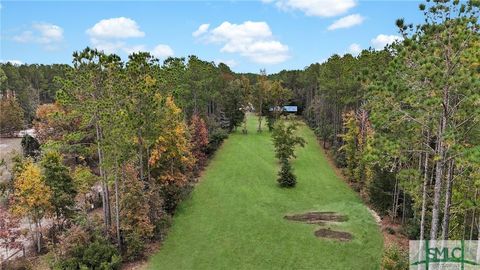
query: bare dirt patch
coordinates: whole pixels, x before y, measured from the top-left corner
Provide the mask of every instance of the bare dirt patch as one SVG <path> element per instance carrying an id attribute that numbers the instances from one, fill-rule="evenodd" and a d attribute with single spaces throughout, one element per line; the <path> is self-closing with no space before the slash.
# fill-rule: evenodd
<path id="1" fill-rule="evenodd" d="M 333 239 L 341 241 L 349 241 L 353 239 L 353 237 L 351 233 L 345 232 L 332 230 L 329 228 L 322 228 L 320 229 L 319 229 L 314 233 L 317 237 Z"/>
<path id="2" fill-rule="evenodd" d="M 335 212 L 305 212 L 307 213 L 289 215 L 285 215 L 284 218 L 288 220 L 295 221 L 303 222 L 309 224 L 316 224 L 322 226 L 327 225 L 333 222 L 344 222 L 348 220 L 348 218 L 346 215 L 342 215 Z M 315 237 L 333 239 L 341 241 L 349 241 L 353 239 L 353 235 L 347 232 L 336 231 L 329 228 L 321 228 L 314 232 Z"/>
<path id="3" fill-rule="evenodd" d="M 344 222 L 348 220 L 348 217 L 344 215 L 340 215 L 334 212 L 306 212 L 308 213 L 290 215 L 286 215 L 284 218 L 288 220 L 298 221 L 305 222 L 311 224 L 316 224 L 323 225 L 327 222 Z"/>

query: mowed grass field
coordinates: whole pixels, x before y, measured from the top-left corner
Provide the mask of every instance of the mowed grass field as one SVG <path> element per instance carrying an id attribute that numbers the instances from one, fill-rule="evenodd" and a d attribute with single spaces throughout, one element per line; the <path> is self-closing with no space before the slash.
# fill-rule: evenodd
<path id="1" fill-rule="evenodd" d="M 307 142 L 305 148 L 297 148 L 297 159 L 292 162 L 298 182 L 296 187 L 292 189 L 279 188 L 276 181 L 279 165 L 274 156 L 274 148 L 268 131 L 256 133 L 257 118 L 249 115 L 248 122 L 249 131 L 247 135 L 238 132 L 231 134 L 208 166 L 201 180 L 188 199 L 181 204 L 174 218 L 173 224 L 159 252 L 149 259 L 148 269 L 326 269 L 330 270 L 339 269 L 371 270 L 379 269 L 383 244 L 380 232 L 372 216 L 355 193 L 337 176 L 329 165 L 313 133 L 306 125 L 302 125 L 300 132 Z M 347 231 L 353 234 L 354 239 L 348 243 L 314 237 L 314 232 L 320 226 L 286 220 L 282 218 L 287 214 L 303 213 L 308 211 L 334 211 L 348 216 L 348 222 L 327 225 L 332 229 Z"/>

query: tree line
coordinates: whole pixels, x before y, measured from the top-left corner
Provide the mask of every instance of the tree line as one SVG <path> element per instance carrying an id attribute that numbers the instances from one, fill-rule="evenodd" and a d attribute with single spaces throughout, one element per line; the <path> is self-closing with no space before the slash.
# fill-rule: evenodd
<path id="1" fill-rule="evenodd" d="M 314 64 L 301 71 L 283 71 L 270 77 L 282 81 L 284 86 L 293 90 L 294 94 L 293 100 L 302 107 L 304 118 L 323 142 L 323 146 L 332 150 L 337 166 L 344 168 L 345 173 L 357 190 L 379 211 L 403 224 L 410 239 L 478 239 L 480 232 L 479 200 L 480 176 L 480 79 L 479 75 L 480 45 L 478 17 L 479 1 L 428 1 L 419 7 L 426 21 L 420 25 L 407 24 L 402 18 L 395 22 L 403 39 L 380 51 L 365 50 L 357 57 L 347 54 L 342 56 L 334 55 L 322 64 Z"/>
<path id="2" fill-rule="evenodd" d="M 38 104 L 31 124 L 36 132 L 35 138 L 26 135 L 22 141 L 24 156 L 15 159 L 12 179 L 2 186 L 9 212 L 0 206 L 1 214 L 10 222 L 0 225 L 2 231 L 1 246 L 10 249 L 19 248 L 19 217 L 27 219 L 33 227 L 30 235 L 38 253 L 48 252 L 51 266 L 63 269 L 89 268 L 116 269 L 122 261 L 131 261 L 142 257 L 146 243 L 163 238 L 179 202 L 189 194 L 208 159 L 232 130 L 242 124 L 246 110 L 246 95 L 250 90 L 250 81 L 246 78 L 235 74 L 225 65 L 203 61 L 194 56 L 187 58 L 171 58 L 161 63 L 148 53 L 134 53 L 124 63 L 117 55 L 108 55 L 93 48 L 73 53 L 73 66 L 66 69 L 65 74 L 54 79 L 58 87 L 53 103 Z M 8 85 L 2 98 L 24 112 L 17 90 Z"/>

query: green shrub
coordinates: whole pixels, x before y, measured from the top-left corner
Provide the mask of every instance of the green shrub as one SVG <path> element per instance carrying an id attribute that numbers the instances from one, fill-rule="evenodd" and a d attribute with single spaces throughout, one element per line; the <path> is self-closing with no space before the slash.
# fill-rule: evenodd
<path id="1" fill-rule="evenodd" d="M 33 269 L 33 265 L 32 264 L 28 259 L 24 258 L 17 258 L 19 259 L 12 260 L 2 265 L 1 263 L 0 266 L 5 268 L 0 268 L 0 269 L 17 270 L 28 270 Z"/>
<path id="2" fill-rule="evenodd" d="M 124 247 L 123 258 L 127 261 L 133 261 L 141 257 L 142 256 L 145 249 L 145 241 L 142 236 L 138 231 L 133 231 L 133 232 L 125 236 L 124 243 Z"/>
<path id="3" fill-rule="evenodd" d="M 269 131 L 273 131 L 276 120 L 272 114 L 270 113 L 266 116 L 267 124 Z"/>
<path id="4" fill-rule="evenodd" d="M 408 254 L 404 249 L 403 251 L 400 247 L 393 245 L 392 245 L 385 250 L 382 260 L 382 269 L 385 270 L 405 270 L 409 269 Z"/>
<path id="5" fill-rule="evenodd" d="M 172 216 L 168 214 L 164 213 L 160 216 L 160 217 L 154 224 L 154 236 L 159 240 L 163 240 L 167 233 L 169 228 L 171 227 L 172 221 Z"/>
<path id="6" fill-rule="evenodd" d="M 98 232 L 91 233 L 78 226 L 74 226 L 63 235 L 58 247 L 54 250 L 52 266 L 53 269 L 81 269 L 104 270 L 112 270 L 119 269 L 122 260 L 115 246 L 114 246 Z"/>
<path id="7" fill-rule="evenodd" d="M 394 174 L 390 172 L 378 169 L 374 169 L 374 175 L 371 184 L 367 187 L 368 197 L 370 202 L 378 213 L 382 216 L 388 214 L 392 207 L 391 192 L 394 188 Z"/>
<path id="8" fill-rule="evenodd" d="M 217 150 L 225 139 L 228 138 L 228 134 L 227 130 L 221 128 L 217 128 L 210 132 L 209 135 L 209 142 L 206 151 L 206 155 L 210 156 Z"/>
<path id="9" fill-rule="evenodd" d="M 118 269 L 121 262 L 121 258 L 116 248 L 111 244 L 107 241 L 103 239 L 98 239 L 84 248 L 82 256 L 83 255 L 79 265 L 87 267 L 89 269 L 102 269 L 100 270 Z"/>
<path id="10" fill-rule="evenodd" d="M 164 185 L 161 189 L 161 193 L 163 200 L 163 208 L 165 212 L 169 214 L 173 214 L 174 213 L 179 202 L 183 200 L 184 198 L 188 196 L 188 195 L 192 189 L 192 185 L 188 184 L 184 186 L 181 186 L 173 184 L 167 184 L 169 185 Z"/>
<path id="11" fill-rule="evenodd" d="M 292 173 L 292 169 L 290 163 L 286 160 L 282 160 L 281 165 L 281 169 L 279 173 L 278 174 L 279 177 L 277 181 L 281 187 L 285 187 L 290 188 L 295 186 L 296 184 L 296 178 L 294 174 Z"/>
<path id="12" fill-rule="evenodd" d="M 339 151 L 338 148 L 334 148 L 333 151 L 333 153 L 334 161 L 337 167 L 341 168 L 345 168 L 347 167 L 347 163 L 346 156 L 344 152 L 345 151 Z"/>
<path id="13" fill-rule="evenodd" d="M 40 152 L 40 145 L 37 139 L 27 134 L 22 138 L 21 143 L 21 144 L 23 151 L 23 153 L 25 157 L 30 157 L 34 158 L 38 156 Z"/>
<path id="14" fill-rule="evenodd" d="M 403 227 L 402 225 L 402 233 L 408 237 L 410 239 L 419 239 L 420 235 L 420 220 L 411 218 L 413 219 L 411 219 L 408 220 L 407 225 L 406 223 Z"/>

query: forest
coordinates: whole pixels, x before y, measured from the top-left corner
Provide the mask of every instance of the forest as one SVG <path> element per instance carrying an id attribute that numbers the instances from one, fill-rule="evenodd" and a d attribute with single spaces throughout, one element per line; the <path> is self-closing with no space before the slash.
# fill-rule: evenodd
<path id="1" fill-rule="evenodd" d="M 480 66 L 479 1 L 441 1 L 437 0 L 418 5 L 425 21 L 417 26 L 398 18 L 395 23 L 402 38 L 381 50 L 365 49 L 357 56 L 335 54 L 322 63 L 315 63 L 301 70 L 285 70 L 271 75 L 261 69 L 259 73 L 235 73 L 226 64 L 204 61 L 193 55 L 184 58 L 171 56 L 162 62 L 148 52 L 132 53 L 127 59 L 92 48 L 74 52 L 72 64 L 32 65 L 0 64 L 0 132 L 3 137 L 14 137 L 22 130 L 34 129 L 35 136 L 25 135 L 21 142 L 23 152 L 11 160 L 2 160 L 0 165 L 11 172 L 11 177 L 0 183 L 0 246 L 4 251 L 3 258 L 10 258 L 31 243 L 26 256 L 15 256 L 1 266 L 7 269 L 34 269 L 35 260 L 41 260 L 52 269 L 122 269 L 133 262 L 148 260 L 156 243 L 165 243 L 165 250 L 173 245 L 169 240 L 175 239 L 176 216 L 190 210 L 180 206 L 192 199 L 198 203 L 195 192 L 210 179 L 224 146 L 230 140 L 240 142 L 261 134 L 254 143 L 272 144 L 275 154 L 277 192 L 300 189 L 305 176 L 300 166 L 301 154 L 318 141 L 323 152 L 365 205 L 373 209 L 387 225 L 379 227 L 380 233 L 393 242 L 384 240 L 382 256 L 370 269 L 408 269 L 408 240 L 478 240 L 480 235 Z M 287 105 L 298 106 L 297 116 L 289 115 L 281 109 Z M 303 122 L 314 132 L 315 141 L 308 139 Z"/>

